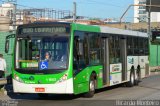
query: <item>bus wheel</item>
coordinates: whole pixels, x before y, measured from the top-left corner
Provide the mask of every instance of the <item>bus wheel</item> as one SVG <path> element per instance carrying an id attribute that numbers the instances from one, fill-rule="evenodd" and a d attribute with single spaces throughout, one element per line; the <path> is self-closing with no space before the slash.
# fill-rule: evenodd
<path id="1" fill-rule="evenodd" d="M 48 96 L 48 94 L 38 93 L 38 96 L 41 98 L 47 98 Z"/>
<path id="2" fill-rule="evenodd" d="M 140 81 L 140 67 L 137 68 L 137 69 L 135 81 L 135 85 L 138 85 Z"/>
<path id="3" fill-rule="evenodd" d="M 133 87 L 135 83 L 135 76 L 133 71 L 131 71 L 130 76 L 130 80 L 131 81 L 127 82 L 127 86 L 129 87 Z"/>
<path id="4" fill-rule="evenodd" d="M 90 98 L 94 96 L 96 84 L 95 86 L 96 82 L 94 75 L 93 73 L 90 78 L 89 85 L 89 92 L 85 93 L 84 96 L 88 98 Z"/>

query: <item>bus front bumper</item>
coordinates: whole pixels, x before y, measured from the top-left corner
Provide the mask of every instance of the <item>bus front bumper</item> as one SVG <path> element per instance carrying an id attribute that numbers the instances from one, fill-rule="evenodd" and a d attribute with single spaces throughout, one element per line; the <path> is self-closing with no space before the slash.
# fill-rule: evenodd
<path id="1" fill-rule="evenodd" d="M 27 84 L 16 81 L 18 80 L 13 79 L 13 91 L 16 93 L 42 93 L 57 94 L 71 94 L 75 93 L 73 91 L 73 79 L 71 78 L 63 82 L 52 84 Z"/>

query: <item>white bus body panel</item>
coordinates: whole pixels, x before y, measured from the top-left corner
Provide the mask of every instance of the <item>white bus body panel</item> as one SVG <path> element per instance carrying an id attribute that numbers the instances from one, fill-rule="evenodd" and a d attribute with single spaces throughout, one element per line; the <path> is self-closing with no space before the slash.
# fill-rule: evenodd
<path id="1" fill-rule="evenodd" d="M 143 78 L 147 76 L 145 75 L 146 71 L 145 68 L 146 70 L 146 64 L 149 64 L 148 56 L 127 56 L 127 71 L 128 69 L 127 73 L 128 71 L 127 75 L 128 73 L 127 78 L 128 82 L 130 79 L 130 71 L 132 66 L 134 66 L 135 72 L 137 70 L 137 66 L 140 65 L 141 71 L 141 78 Z"/>
<path id="2" fill-rule="evenodd" d="M 139 56 L 139 63 L 141 67 L 141 78 L 147 77 L 146 74 L 146 73 L 147 69 L 146 71 L 147 67 L 146 69 L 147 63 L 149 66 L 149 63 L 148 56 Z"/>
<path id="3" fill-rule="evenodd" d="M 13 89 L 15 93 L 52 93 L 55 94 L 53 93 L 58 94 L 71 94 L 75 93 L 73 91 L 73 78 L 71 78 L 67 80 L 66 81 L 53 84 L 27 84 L 19 82 L 18 81 L 13 79 Z M 36 92 L 35 89 L 36 88 L 45 88 L 45 92 Z"/>
<path id="4" fill-rule="evenodd" d="M 122 63 L 118 63 L 120 64 L 110 64 L 110 86 L 115 85 L 121 83 L 122 83 Z M 111 73 L 115 73 L 116 74 L 111 74 Z M 115 70 L 116 70 L 116 71 L 115 72 Z"/>

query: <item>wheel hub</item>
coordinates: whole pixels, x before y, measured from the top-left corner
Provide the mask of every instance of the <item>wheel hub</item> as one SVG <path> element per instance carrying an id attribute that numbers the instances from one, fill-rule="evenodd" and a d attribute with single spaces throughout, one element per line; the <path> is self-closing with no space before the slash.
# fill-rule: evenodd
<path id="1" fill-rule="evenodd" d="M 91 81 L 90 84 L 90 91 L 94 91 L 95 90 L 94 81 Z"/>

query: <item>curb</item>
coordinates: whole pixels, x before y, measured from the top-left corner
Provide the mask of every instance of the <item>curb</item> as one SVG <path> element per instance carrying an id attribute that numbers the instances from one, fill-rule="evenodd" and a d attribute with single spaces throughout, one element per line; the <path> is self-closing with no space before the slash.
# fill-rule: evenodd
<path id="1" fill-rule="evenodd" d="M 156 72 L 150 72 L 150 76 L 159 75 L 160 75 L 160 72 L 158 71 L 154 71 Z"/>
<path id="2" fill-rule="evenodd" d="M 10 85 L 6 85 L 0 89 L 0 95 L 7 95 L 12 93 L 14 91 L 12 90 Z"/>

